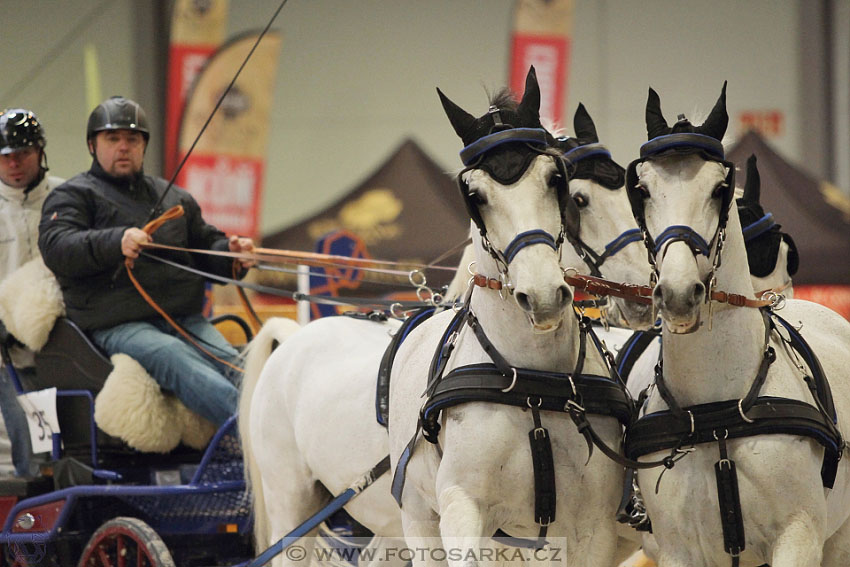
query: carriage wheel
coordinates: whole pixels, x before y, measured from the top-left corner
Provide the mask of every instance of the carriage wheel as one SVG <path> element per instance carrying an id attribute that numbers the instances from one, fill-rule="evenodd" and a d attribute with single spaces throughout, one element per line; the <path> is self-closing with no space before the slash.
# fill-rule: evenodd
<path id="1" fill-rule="evenodd" d="M 78 567 L 175 567 L 175 564 L 165 544 L 156 532 L 144 522 L 138 519 L 129 517 L 119 517 L 106 522 L 92 535 L 81 556 Z"/>

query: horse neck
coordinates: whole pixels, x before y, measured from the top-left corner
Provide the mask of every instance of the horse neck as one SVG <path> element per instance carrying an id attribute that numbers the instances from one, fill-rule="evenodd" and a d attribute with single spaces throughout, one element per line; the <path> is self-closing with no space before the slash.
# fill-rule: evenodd
<path id="1" fill-rule="evenodd" d="M 472 311 L 477 318 L 488 338 L 499 352 L 513 367 L 564 372 L 570 371 L 575 367 L 579 345 L 579 332 L 576 318 L 570 313 L 566 312 L 559 329 L 546 333 L 535 332 L 526 314 L 519 306 L 513 296 L 504 291 L 501 297 L 498 291 L 484 288 L 474 288 L 469 304 Z M 478 243 L 476 247 L 478 272 L 490 278 L 498 279 L 498 272 L 492 259 Z"/>
<path id="2" fill-rule="evenodd" d="M 763 356 L 765 327 L 761 313 L 758 309 L 716 303 L 703 305 L 701 309 L 701 326 L 694 333 L 679 335 L 662 331 L 662 348 L 664 379 L 677 401 L 683 406 L 742 397 L 747 393 L 755 377 Z M 737 211 L 732 207 L 728 221 L 721 265 L 716 272 L 717 282 L 715 289 L 751 297 L 753 293 L 744 243 Z"/>

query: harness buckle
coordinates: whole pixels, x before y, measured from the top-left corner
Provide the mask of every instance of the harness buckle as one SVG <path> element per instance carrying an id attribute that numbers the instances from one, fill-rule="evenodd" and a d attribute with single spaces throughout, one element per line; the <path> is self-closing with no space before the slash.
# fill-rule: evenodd
<path id="1" fill-rule="evenodd" d="M 568 400 L 564 406 L 564 410 L 570 413 L 576 412 L 577 413 L 583 413 L 586 411 L 584 407 L 574 400 Z"/>
<path id="2" fill-rule="evenodd" d="M 535 439 L 541 438 L 545 439 L 547 436 L 547 430 L 542 427 L 538 427 L 533 430 L 533 435 Z M 538 437 L 538 432 L 540 435 L 540 437 Z"/>

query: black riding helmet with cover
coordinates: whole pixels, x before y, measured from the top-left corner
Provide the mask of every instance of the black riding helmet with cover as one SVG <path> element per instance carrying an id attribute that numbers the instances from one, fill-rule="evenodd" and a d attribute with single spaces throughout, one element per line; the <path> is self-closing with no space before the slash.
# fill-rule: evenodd
<path id="1" fill-rule="evenodd" d="M 40 172 L 30 184 L 27 191 L 41 182 L 48 168 L 45 150 L 46 142 L 45 132 L 39 120 L 32 111 L 21 108 L 5 109 L 0 115 L 0 155 L 8 155 L 29 148 L 35 148 L 39 150 Z"/>
<path id="2" fill-rule="evenodd" d="M 122 96 L 113 96 L 100 104 L 93 110 L 89 117 L 87 126 L 86 139 L 89 143 L 100 131 L 123 130 L 129 130 L 141 133 L 147 145 L 149 138 L 149 128 L 146 113 L 138 103 Z"/>
<path id="3" fill-rule="evenodd" d="M 7 155 L 30 147 L 34 147 L 42 150 L 46 145 L 46 140 L 44 130 L 35 114 L 31 111 L 20 108 L 4 110 L 0 116 L 0 154 Z"/>

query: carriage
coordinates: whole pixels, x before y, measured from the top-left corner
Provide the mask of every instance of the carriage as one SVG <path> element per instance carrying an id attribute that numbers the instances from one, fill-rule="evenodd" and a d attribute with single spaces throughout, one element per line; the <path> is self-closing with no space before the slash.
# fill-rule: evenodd
<path id="1" fill-rule="evenodd" d="M 61 565 L 97 566 L 120 565 L 147 567 L 235 565 L 251 557 L 251 504 L 243 474 L 242 454 L 234 415 L 217 430 L 204 451 L 180 446 L 166 454 L 142 453 L 97 428 L 94 418 L 94 397 L 112 369 L 112 364 L 71 320 L 58 318 L 44 347 L 36 355 L 36 386 L 57 386 L 56 408 L 61 432 L 53 434 L 53 449 L 49 461 L 40 465 L 44 474 L 32 479 L 14 479 L 0 484 L 0 542 L 3 564 L 12 566 Z M 235 321 L 250 340 L 250 328 L 239 318 L 228 314 L 214 321 Z M 12 374 L 17 389 L 23 389 L 16 372 Z M 9 360 L 7 342 L 3 342 L 4 360 Z"/>
<path id="2" fill-rule="evenodd" d="M 255 503 L 264 508 L 253 513 L 270 524 L 257 531 L 259 544 L 266 545 L 283 536 L 283 545 L 317 526 L 309 523 L 290 531 L 295 524 L 317 508 L 324 510 L 347 503 L 353 494 L 372 486 L 371 496 L 352 505 L 352 511 L 377 533 L 401 536 L 426 548 L 437 540 L 471 549 L 501 529 L 544 544 L 548 527 L 566 533 L 583 531 L 594 536 L 568 542 L 570 564 L 605 565 L 619 555 L 613 508 L 622 482 L 621 425 L 632 425 L 628 398 L 622 391 L 609 398 L 594 398 L 594 389 L 617 389 L 619 385 L 605 348 L 588 329 L 582 317 L 572 318 L 572 291 L 565 286 L 561 246 L 568 237 L 576 252 L 575 262 L 583 262 L 591 269 L 631 242 L 645 241 L 654 261 L 656 253 L 676 250 L 668 257 L 689 266 L 697 256 L 711 256 L 710 248 L 716 246 L 712 271 L 720 267 L 719 252 L 726 226 L 720 223 L 710 246 L 696 230 L 681 224 L 650 225 L 660 247 L 652 246 L 646 225 L 636 232 L 633 227 L 614 235 L 610 226 L 602 230 L 587 230 L 592 215 L 583 216 L 578 207 L 588 207 L 588 196 L 567 189 L 566 178 L 574 179 L 576 171 L 559 170 L 558 155 L 538 147 L 551 143 L 535 122 L 517 128 L 503 127 L 502 116 L 512 112 L 493 105 L 486 116 L 493 128 L 484 133 L 474 131 L 480 122 L 443 97 L 443 105 L 455 128 L 467 144 L 461 155 L 467 167 L 460 183 L 470 216 L 481 233 L 473 238 L 482 273 L 476 273 L 470 284 L 484 289 L 472 297 L 476 318 L 460 307 L 458 327 L 445 331 L 440 321 L 448 322 L 453 316 L 449 309 L 422 324 L 422 332 L 412 333 L 399 350 L 393 372 L 397 374 L 390 396 L 390 439 L 374 420 L 374 405 L 363 404 L 364 399 L 374 402 L 374 374 L 388 340 L 386 328 L 374 326 L 378 322 L 341 318 L 309 327 L 285 337 L 284 347 L 270 356 L 274 336 L 265 336 L 260 344 L 260 364 L 271 368 L 255 373 L 241 396 L 246 404 L 260 403 L 249 412 L 239 410 L 248 427 L 241 427 L 247 463 L 256 458 L 253 468 L 264 468 L 262 481 L 252 477 L 254 487 L 274 488 L 274 493 L 255 495 Z M 218 468 L 227 478 L 207 474 L 207 466 L 225 462 L 231 464 L 238 460 L 232 420 L 216 436 L 217 443 L 213 443 L 196 468 L 177 466 L 177 484 L 169 489 L 138 484 L 125 486 L 118 482 L 124 479 L 120 470 L 100 469 L 95 443 L 91 444 L 92 477 L 114 483 L 105 487 L 62 488 L 40 499 L 36 497 L 17 505 L 7 517 L 2 536 L 9 547 L 20 548 L 25 541 L 44 546 L 33 553 L 56 546 L 55 555 L 74 545 L 82 549 L 80 565 L 108 564 L 110 553 L 123 557 L 132 548 L 150 564 L 166 553 L 165 546 L 175 544 L 175 553 L 186 553 L 180 564 L 201 564 L 211 558 L 204 542 L 213 540 L 233 553 L 236 543 L 224 544 L 221 534 L 232 535 L 244 544 L 247 526 L 238 505 L 226 510 L 236 514 L 234 523 L 210 516 L 217 507 L 203 500 L 206 496 L 219 495 L 219 487 L 232 488 L 244 495 L 244 480 L 231 469 L 224 463 Z M 703 294 L 708 293 L 711 300 L 737 307 L 750 306 L 751 285 L 746 268 L 743 237 L 737 214 L 732 214 L 725 263 L 735 269 L 735 294 L 713 288 L 716 283 L 712 277 L 686 282 L 683 293 L 675 277 L 659 278 L 656 291 L 647 288 L 637 293 L 657 294 L 667 332 L 686 335 L 707 330 L 699 328 L 699 315 L 706 310 L 709 332 L 713 321 L 719 326 L 729 314 L 712 314 L 709 301 L 702 303 Z M 701 168 L 700 174 L 712 181 L 710 206 L 725 224 L 734 189 L 730 165 L 722 161 L 722 148 L 715 131 L 711 142 L 704 134 L 689 132 L 686 138 L 664 138 L 663 144 L 647 145 L 654 150 L 617 175 L 616 190 L 621 189 L 624 172 L 635 218 L 645 223 L 644 212 L 658 215 L 660 209 L 644 205 L 657 197 L 646 187 L 653 178 L 638 187 L 635 181 L 654 168 L 663 169 L 664 161 L 653 163 L 654 151 L 663 156 L 670 143 L 699 151 L 674 153 Z M 678 465 L 688 455 L 700 455 L 695 448 L 685 449 L 681 441 L 664 461 L 645 463 L 630 461 L 635 465 L 676 467 L 663 485 L 665 489 L 705 476 L 697 474 L 684 479 L 681 472 L 697 468 L 706 458 L 694 456 Z M 86 522 L 82 517 L 70 521 L 68 509 L 101 510 L 94 502 L 103 496 L 120 511 L 131 510 L 142 518 L 130 519 L 109 514 L 96 518 L 92 525 L 107 520 L 103 526 L 93 532 L 87 544 L 81 530 L 68 535 Z M 715 508 L 706 513 L 707 520 L 690 528 L 696 537 L 714 538 L 712 564 L 723 564 L 729 557 L 719 550 L 730 524 L 718 525 Z M 199 497 L 204 509 L 198 514 L 207 520 L 196 524 L 194 516 L 184 524 L 172 518 L 160 516 L 154 505 L 174 496 L 181 511 L 195 508 L 180 498 Z M 483 162 L 480 157 L 507 143 L 520 143 L 528 145 L 518 177 L 505 163 Z M 293 407 L 310 407 L 312 415 L 322 418 L 323 404 L 334 404 L 336 422 L 324 428 L 292 411 Z M 520 110 L 533 110 L 532 117 L 536 118 L 536 80 L 530 72 Z M 557 463 L 559 477 L 580 483 L 585 490 L 555 492 L 554 473 L 540 473 L 541 466 L 551 472 Z M 657 445 L 635 448 L 634 433 L 626 437 L 626 455 L 634 459 L 659 453 Z M 318 337 L 346 360 L 345 382 L 336 381 L 333 388 L 321 388 L 342 375 Z M 488 400 L 463 383 L 477 380 L 485 390 L 523 394 L 517 401 L 494 393 Z M 726 456 L 726 437 L 714 430 L 714 441 L 720 445 L 720 469 L 730 470 L 732 459 Z M 539 459 L 515 450 L 514 439 L 529 436 L 532 453 L 537 449 L 543 456 Z M 584 368 L 599 373 L 612 371 L 611 377 L 581 372 L 590 341 L 600 354 Z M 744 544 L 742 528 L 736 546 L 725 546 L 735 566 Z M 380 466 L 389 451 L 395 475 L 390 492 L 389 476 L 378 478 L 388 467 Z M 772 551 L 774 561 L 801 542 L 785 543 L 780 539 L 778 547 Z M 747 413 L 753 400 L 748 394 L 745 406 L 742 398 L 736 407 L 743 421 L 750 423 Z M 421 392 L 426 385 L 432 394 L 446 394 L 442 399 L 422 405 Z M 670 522 L 683 520 L 671 513 L 660 523 L 658 533 L 670 530 Z M 498 221 L 513 216 L 522 230 L 506 229 Z M 671 559 L 673 552 L 662 549 L 662 565 L 686 565 Z M 647 497 L 648 508 L 663 509 L 664 503 L 659 497 Z M 147 473 L 159 481 L 168 476 L 167 471 L 148 468 Z M 816 546 L 797 545 L 813 559 L 820 553 Z M 628 262 L 618 257 L 616 269 L 638 266 L 641 262 Z M 349 489 L 339 492 L 366 470 L 369 482 L 356 481 Z M 445 363 L 454 349 L 461 363 L 450 367 Z M 550 430 L 557 439 L 553 448 L 537 441 L 549 437 Z M 323 441 L 318 449 L 299 442 L 298 438 Z M 293 401 L 303 385 L 309 403 Z M 611 403 L 623 401 L 624 416 L 611 410 Z M 515 406 L 495 413 L 488 404 L 494 401 L 502 406 Z M 739 432 L 728 430 L 730 447 L 740 447 L 734 437 Z M 758 555 L 747 556 L 747 562 L 766 557 L 769 552 L 760 550 Z M 690 433 L 684 429 L 682 440 L 697 430 L 692 414 Z M 606 254 L 591 254 L 601 239 Z M 732 485 L 731 479 L 722 484 L 718 473 L 718 492 Z M 493 445 L 494 433 L 501 434 L 502 448 Z M 481 482 L 481 470 L 487 471 L 490 487 Z M 468 324 L 475 334 L 458 338 Z M 516 182 L 526 169 L 530 172 L 524 184 Z M 402 504 L 401 518 L 390 493 Z M 513 192 L 509 199 L 501 187 L 509 185 Z M 776 294 L 761 306 L 775 306 Z M 520 368 L 504 364 L 506 360 L 519 361 Z M 663 355 L 678 354 L 668 344 Z M 833 549 L 829 565 L 839 565 Z M 581 242 L 591 233 L 598 242 Z M 436 446 L 421 444 L 420 434 Z M 831 429 L 820 441 L 831 442 Z M 681 491 L 689 500 L 695 489 Z M 428 365 L 435 373 L 427 376 L 423 371 Z M 15 559 L 27 564 L 25 552 Z M 712 360 L 708 355 L 694 358 L 699 361 Z M 653 409 L 663 413 L 657 398 Z M 286 375 L 287 384 L 273 382 Z M 485 436 L 475 430 L 484 423 Z M 744 498 L 744 506 L 759 508 Z M 770 448 L 772 442 L 759 440 L 760 444 Z M 406 473 L 408 489 L 401 492 Z M 647 484 L 646 475 L 641 473 L 638 479 Z M 507 295 L 513 295 L 516 301 L 505 302 Z M 746 457 L 738 455 L 739 461 L 749 464 Z M 709 529 L 705 537 L 700 530 L 706 525 Z M 393 324 L 386 324 L 393 332 L 399 328 Z M 835 449 L 843 453 L 843 440 Z M 575 368 L 574 372 L 560 372 L 564 368 Z M 273 554 L 263 554 L 260 559 L 270 559 Z M 517 120 L 528 118 L 518 111 Z M 595 445 L 604 453 L 592 453 Z M 330 495 L 339 493 L 341 497 L 331 500 Z M 533 476 L 533 482 L 518 482 Z M 33 533 L 39 521 L 40 534 Z M 797 434 L 783 429 L 780 434 Z M 517 271 L 508 273 L 508 264 Z M 418 452 L 411 455 L 419 440 Z M 21 530 L 31 530 L 25 538 Z M 475 450 L 487 445 L 488 451 Z M 371 423 L 370 431 L 361 429 Z M 761 483 L 759 490 L 771 485 Z M 281 549 L 276 543 L 270 550 Z M 548 385 L 540 390 L 540 382 Z M 826 419 L 824 430 L 830 429 Z M 379 465 L 368 471 L 376 461 Z M 85 501 L 88 506 L 76 506 Z M 553 399 L 558 407 L 550 406 Z"/>

